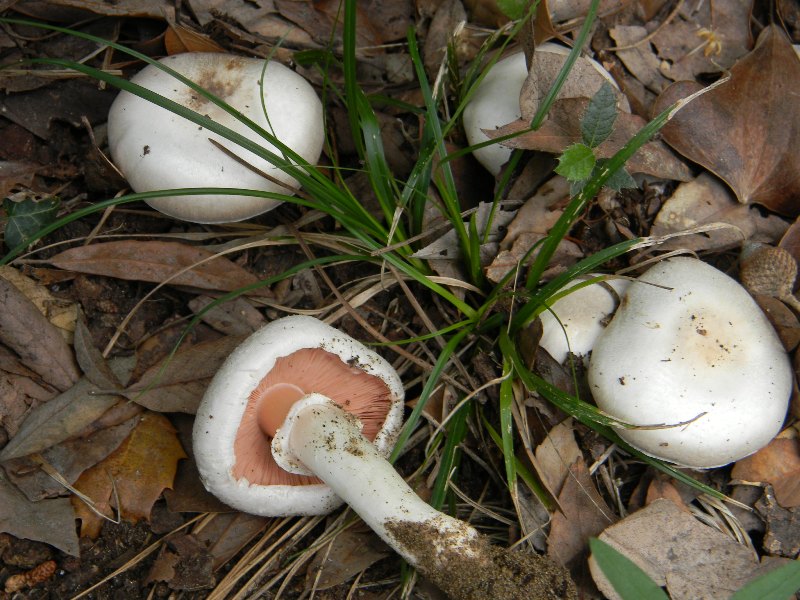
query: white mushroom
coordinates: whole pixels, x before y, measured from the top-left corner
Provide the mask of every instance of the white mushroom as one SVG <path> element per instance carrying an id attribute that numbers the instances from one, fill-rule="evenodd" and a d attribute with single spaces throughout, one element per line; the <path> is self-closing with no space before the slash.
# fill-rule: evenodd
<path id="1" fill-rule="evenodd" d="M 468 143 L 473 146 L 491 139 L 481 130 L 491 130 L 521 119 L 520 93 L 529 75 L 524 53 L 518 52 L 498 61 L 489 70 L 470 99 L 463 113 L 463 124 Z M 604 80 L 609 82 L 616 88 L 616 84 L 608 72 L 596 61 L 583 57 L 578 59 L 593 67 L 587 71 L 601 76 L 596 83 L 577 79 L 571 75 L 560 96 L 581 94 L 586 96 L 592 90 L 596 91 Z M 497 143 L 475 150 L 473 154 L 480 163 L 494 175 L 499 174 L 502 167 L 510 158 L 512 150 Z M 534 69 L 537 65 L 550 64 L 558 65 L 557 71 L 566 59 L 570 49 L 558 44 L 548 42 L 537 47 L 534 56 Z M 551 83 L 547 81 L 539 83 L 543 85 Z"/>
<path id="2" fill-rule="evenodd" d="M 639 425 L 665 424 L 669 427 L 652 429 L 619 429 L 619 435 L 633 446 L 654 457 L 695 468 L 709 468 L 724 465 L 758 451 L 779 432 L 787 412 L 792 386 L 791 363 L 770 323 L 745 289 L 729 276 L 697 259 L 672 257 L 651 268 L 629 287 L 614 318 L 595 344 L 588 373 L 590 386 L 598 407 L 623 421 Z"/>
<path id="3" fill-rule="evenodd" d="M 196 461 L 204 484 L 210 491 L 235 508 L 259 515 L 324 514 L 345 500 L 377 534 L 453 599 L 476 600 L 490 597 L 505 600 L 519 597 L 522 591 L 534 598 L 574 598 L 574 587 L 565 569 L 535 554 L 513 553 L 492 545 L 472 527 L 432 508 L 415 494 L 385 458 L 394 440 L 401 413 L 403 393 L 399 378 L 386 361 L 351 338 L 310 317 L 287 317 L 270 324 L 247 339 L 229 358 L 212 381 L 198 412 L 193 432 Z M 383 406 L 370 410 L 355 397 L 375 396 Z M 384 429 L 367 431 L 367 419 L 390 422 Z M 244 457 L 255 449 L 255 458 Z"/>
<path id="4" fill-rule="evenodd" d="M 189 187 L 222 187 L 251 189 L 292 194 L 289 189 L 267 179 L 225 153 L 208 140 L 215 140 L 252 166 L 292 188 L 298 183 L 272 164 L 191 122 L 124 90 L 111 106 L 108 124 L 109 146 L 114 160 L 136 192 Z M 261 80 L 264 60 L 214 53 L 187 53 L 167 57 L 160 61 L 219 97 L 269 132 L 311 164 L 315 164 L 321 152 L 324 134 L 321 103 L 311 85 L 297 73 L 274 61 L 268 62 L 264 76 L 262 107 Z M 198 195 L 166 197 L 147 201 L 154 208 L 175 218 L 202 223 L 240 221 L 270 210 L 279 204 L 278 200 L 245 196 Z M 155 66 L 149 65 L 132 78 L 133 82 L 209 117 L 280 155 L 279 150 L 227 113 Z"/>
<path id="5" fill-rule="evenodd" d="M 607 325 L 617 308 L 620 298 L 630 284 L 629 280 L 613 278 L 580 288 L 556 300 L 551 307 L 540 315 L 542 326 L 542 336 L 539 343 L 556 361 L 563 364 L 569 353 L 580 356 L 586 360 L 596 341 Z M 590 275 L 577 278 L 562 290 L 568 290 L 597 275 Z"/>

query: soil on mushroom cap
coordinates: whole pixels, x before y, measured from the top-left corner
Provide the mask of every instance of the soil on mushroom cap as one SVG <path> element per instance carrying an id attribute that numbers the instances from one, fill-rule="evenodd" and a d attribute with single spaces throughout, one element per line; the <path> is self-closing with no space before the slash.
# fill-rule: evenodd
<path id="1" fill-rule="evenodd" d="M 533 553 L 512 552 L 507 549 L 492 545 L 484 538 L 472 539 L 464 546 L 463 536 L 457 535 L 462 545 L 443 543 L 443 534 L 432 524 L 406 521 L 392 521 L 385 524 L 389 534 L 414 555 L 419 557 L 418 570 L 428 579 L 448 595 L 451 600 L 540 600 L 577 599 L 576 588 L 566 569 L 544 557 Z"/>

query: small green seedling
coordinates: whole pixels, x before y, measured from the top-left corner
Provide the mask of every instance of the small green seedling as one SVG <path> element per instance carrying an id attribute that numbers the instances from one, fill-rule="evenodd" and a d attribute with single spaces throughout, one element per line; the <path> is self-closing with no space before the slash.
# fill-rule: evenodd
<path id="1" fill-rule="evenodd" d="M 568 146 L 558 159 L 559 163 L 555 170 L 571 182 L 571 194 L 576 195 L 591 177 L 604 166 L 607 160 L 596 158 L 594 151 L 610 135 L 617 116 L 616 97 L 609 83 L 605 83 L 592 98 L 580 124 L 582 141 Z M 626 188 L 637 187 L 635 181 L 624 168 L 620 168 L 608 180 L 605 185 L 617 191 Z"/>

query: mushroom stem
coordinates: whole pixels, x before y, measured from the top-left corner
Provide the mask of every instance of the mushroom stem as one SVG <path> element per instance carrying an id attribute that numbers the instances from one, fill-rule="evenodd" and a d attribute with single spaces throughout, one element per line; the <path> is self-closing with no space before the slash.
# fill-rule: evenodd
<path id="1" fill-rule="evenodd" d="M 523 554 L 494 546 L 471 526 L 436 510 L 419 498 L 392 466 L 361 433 L 358 420 L 321 394 L 309 394 L 295 404 L 273 440 L 272 449 L 276 462 L 292 472 L 312 473 L 321 479 L 349 504 L 374 531 L 412 565 L 455 600 L 468 600 L 491 597 L 501 600 L 517 598 L 575 598 L 574 585 L 565 569 L 536 554 Z"/>

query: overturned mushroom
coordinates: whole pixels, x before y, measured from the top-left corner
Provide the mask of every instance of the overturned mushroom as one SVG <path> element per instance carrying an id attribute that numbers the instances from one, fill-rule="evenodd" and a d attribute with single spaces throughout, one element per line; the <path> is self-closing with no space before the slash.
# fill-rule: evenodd
<path id="1" fill-rule="evenodd" d="M 401 416 L 403 392 L 399 378 L 386 361 L 351 338 L 310 317 L 289 317 L 273 322 L 250 337 L 228 359 L 213 380 L 200 406 L 194 428 L 195 455 L 202 479 L 208 490 L 238 509 L 259 515 L 326 514 L 344 500 L 396 551 L 454 599 L 566 598 L 575 598 L 574 587 L 566 571 L 540 556 L 510 552 L 493 546 L 472 527 L 432 508 L 418 497 L 385 458 L 394 441 Z M 356 405 L 355 396 L 373 396 L 380 407 L 349 412 Z M 384 427 L 366 426 L 378 413 Z M 311 353 L 324 362 L 305 365 Z M 246 455 L 253 449 L 259 455 L 254 459 Z M 278 464 L 282 473 L 273 472 Z M 318 380 L 324 370 L 325 381 Z"/>
<path id="2" fill-rule="evenodd" d="M 177 115 L 129 92 L 123 90 L 111 106 L 108 123 L 109 145 L 113 159 L 136 192 L 192 187 L 241 188 L 289 194 L 297 182 L 268 161 Z M 164 58 L 160 62 L 210 91 L 273 135 L 310 164 L 315 164 L 321 152 L 324 134 L 321 103 L 312 87 L 302 76 L 273 60 L 265 65 L 263 60 L 216 53 L 185 53 Z M 153 208 L 176 218 L 201 223 L 241 221 L 270 210 L 279 204 L 279 200 L 237 195 L 169 196 L 147 201 Z M 280 155 L 274 146 L 226 112 L 154 65 L 149 65 L 132 78 L 133 82 L 210 118 Z M 232 158 L 209 140 L 219 142 L 240 159 Z M 262 172 L 275 179 L 277 183 L 264 177 Z"/>

